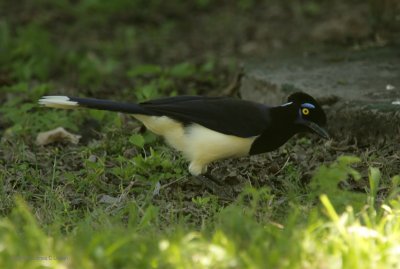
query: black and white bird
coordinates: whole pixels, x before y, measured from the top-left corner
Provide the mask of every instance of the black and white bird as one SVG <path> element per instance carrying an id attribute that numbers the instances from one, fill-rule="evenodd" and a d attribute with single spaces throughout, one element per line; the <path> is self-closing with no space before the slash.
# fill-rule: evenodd
<path id="1" fill-rule="evenodd" d="M 145 127 L 154 133 L 163 137 L 169 145 L 181 152 L 189 161 L 189 172 L 193 175 L 197 176 L 206 172 L 208 163 L 227 158 L 259 154 L 277 149 L 298 132 L 313 132 L 328 140 L 329 134 L 322 128 L 326 123 L 326 115 L 314 98 L 305 93 L 298 92 L 289 96 L 288 102 L 279 106 L 269 106 L 259 103 L 226 97 L 180 96 L 159 99 L 138 103 L 124 103 L 106 100 L 61 96 L 44 96 L 39 100 L 39 104 L 46 107 L 68 109 L 87 108 L 128 113 L 144 124 Z"/>

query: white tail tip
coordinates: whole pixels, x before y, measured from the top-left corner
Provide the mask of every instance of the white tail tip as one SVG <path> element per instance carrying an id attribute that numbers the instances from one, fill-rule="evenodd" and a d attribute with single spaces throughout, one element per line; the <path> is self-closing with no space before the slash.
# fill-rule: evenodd
<path id="1" fill-rule="evenodd" d="M 77 108 L 79 106 L 78 102 L 74 101 L 70 101 L 70 98 L 66 96 L 44 96 L 40 99 L 39 99 L 38 103 L 43 106 L 48 107 L 56 108 L 69 109 Z"/>

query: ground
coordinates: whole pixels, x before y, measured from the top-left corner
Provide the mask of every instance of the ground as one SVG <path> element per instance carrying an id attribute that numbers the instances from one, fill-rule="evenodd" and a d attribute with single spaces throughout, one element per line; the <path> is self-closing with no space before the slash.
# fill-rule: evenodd
<path id="1" fill-rule="evenodd" d="M 259 57 L 298 46 L 334 44 L 345 49 L 361 49 L 373 46 L 391 46 L 399 43 L 399 7 L 397 1 L 275 1 L 238 0 L 233 2 L 200 0 L 192 1 L 107 1 L 29 0 L 23 1 L 1 1 L 0 6 L 0 135 L 0 268 L 266 268 L 398 268 L 400 247 L 399 161 L 398 151 L 385 140 L 361 147 L 352 136 L 323 141 L 311 135 L 298 135 L 276 151 L 258 156 L 216 162 L 208 169 L 222 183 L 206 186 L 188 174 L 185 160 L 128 116 L 115 113 L 82 110 L 68 111 L 44 109 L 35 104 L 42 95 L 57 94 L 114 99 L 135 102 L 162 96 L 182 94 L 219 95 L 223 93 L 235 95 L 242 59 Z M 77 145 L 63 142 L 38 147 L 35 142 L 37 134 L 60 126 L 83 137 Z"/>

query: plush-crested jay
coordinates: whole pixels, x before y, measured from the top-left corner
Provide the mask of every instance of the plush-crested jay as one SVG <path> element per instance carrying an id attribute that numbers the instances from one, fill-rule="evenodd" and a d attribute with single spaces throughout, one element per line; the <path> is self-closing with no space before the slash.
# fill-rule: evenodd
<path id="1" fill-rule="evenodd" d="M 189 169 L 190 173 L 196 176 L 206 172 L 208 163 L 227 158 L 258 154 L 274 150 L 282 145 L 295 134 L 301 132 L 313 132 L 324 138 L 328 139 L 329 135 L 321 126 L 326 125 L 326 115 L 314 98 L 305 93 L 298 92 L 289 96 L 287 103 L 279 106 L 268 106 L 263 104 L 226 97 L 178 96 L 152 100 L 141 103 L 124 103 L 106 100 L 61 96 L 44 96 L 39 100 L 39 104 L 48 107 L 68 109 L 87 108 L 128 113 L 141 122 L 152 132 L 163 137 L 169 145 L 181 152 L 190 162 Z"/>

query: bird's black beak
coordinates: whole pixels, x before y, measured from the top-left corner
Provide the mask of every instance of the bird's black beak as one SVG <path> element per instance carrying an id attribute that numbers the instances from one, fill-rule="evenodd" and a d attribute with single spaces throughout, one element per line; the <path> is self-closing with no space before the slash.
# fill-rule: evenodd
<path id="1" fill-rule="evenodd" d="M 330 137 L 327 131 L 315 123 L 310 121 L 301 121 L 301 124 L 307 127 L 320 136 L 325 139 L 330 139 Z"/>

